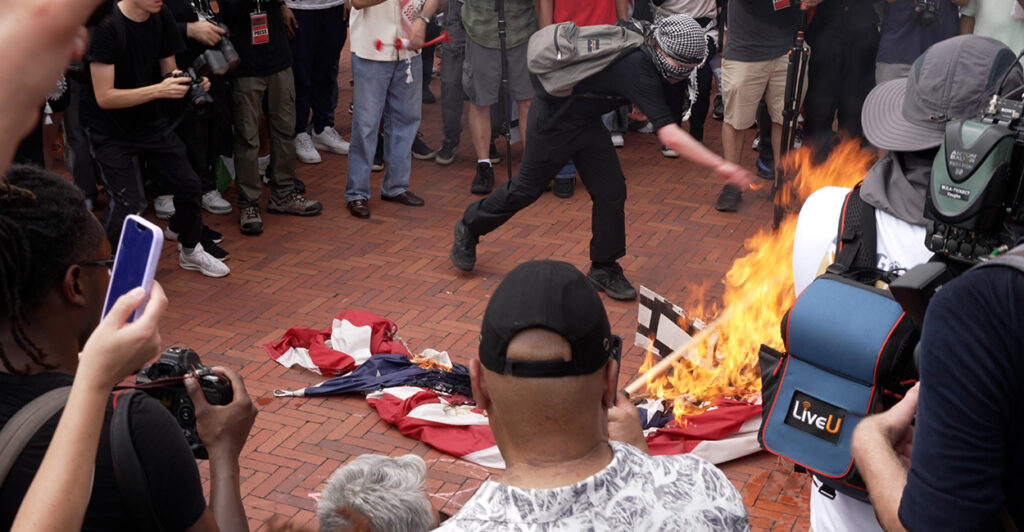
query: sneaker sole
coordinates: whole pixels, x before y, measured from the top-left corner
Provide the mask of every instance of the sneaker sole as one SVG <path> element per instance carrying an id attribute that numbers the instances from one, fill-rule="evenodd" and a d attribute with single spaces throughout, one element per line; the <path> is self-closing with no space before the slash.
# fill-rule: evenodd
<path id="1" fill-rule="evenodd" d="M 263 229 L 262 227 L 258 229 L 250 229 L 240 228 L 240 232 L 244 235 L 259 235 L 263 233 Z"/>
<path id="2" fill-rule="evenodd" d="M 163 212 L 156 212 L 155 215 L 158 219 L 165 220 L 169 220 L 174 214 L 173 212 L 169 213 Z"/>
<path id="3" fill-rule="evenodd" d="M 616 300 L 627 301 L 635 300 L 637 296 L 636 297 L 635 290 L 633 294 L 626 294 L 619 292 L 610 291 L 603 286 L 588 275 L 587 278 L 590 283 L 597 291 L 606 293 L 611 298 Z"/>
<path id="4" fill-rule="evenodd" d="M 335 149 L 325 144 L 319 144 L 314 141 L 314 147 L 321 150 L 340 155 L 349 155 L 349 148 Z"/>
<path id="5" fill-rule="evenodd" d="M 451 158 L 446 159 L 442 158 L 439 156 L 435 156 L 434 160 L 438 165 L 445 166 L 452 164 L 455 158 L 453 155 Z"/>
<path id="6" fill-rule="evenodd" d="M 422 160 L 430 160 L 434 159 L 436 155 L 436 150 L 435 152 L 431 152 L 427 154 L 420 154 L 412 151 L 412 155 L 415 159 Z"/>
<path id="7" fill-rule="evenodd" d="M 385 169 L 385 165 L 381 164 L 383 165 L 372 165 L 371 167 L 371 171 L 373 172 L 377 172 L 382 171 Z"/>
<path id="8" fill-rule="evenodd" d="M 297 155 L 297 160 L 304 164 L 319 164 L 322 162 L 322 158 L 310 159 L 312 158 L 307 158 Z M 264 173 L 265 175 L 265 170 Z"/>
<path id="9" fill-rule="evenodd" d="M 230 271 L 220 274 L 216 274 L 203 269 L 199 266 L 190 263 L 186 263 L 179 260 L 179 266 L 183 269 L 190 271 L 198 271 L 204 275 L 213 278 L 219 278 L 224 277 L 230 274 Z"/>
<path id="10" fill-rule="evenodd" d="M 287 215 L 303 216 L 303 217 L 316 215 L 322 213 L 322 207 L 314 211 L 297 211 L 288 209 L 276 208 L 272 206 L 268 206 L 267 212 L 272 214 Z"/>

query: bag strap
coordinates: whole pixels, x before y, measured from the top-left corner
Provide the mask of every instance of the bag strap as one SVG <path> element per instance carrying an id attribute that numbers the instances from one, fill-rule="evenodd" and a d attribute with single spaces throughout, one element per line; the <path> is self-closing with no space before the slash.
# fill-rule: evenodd
<path id="1" fill-rule="evenodd" d="M 150 498 L 146 476 L 136 452 L 131 434 L 131 415 L 132 405 L 146 396 L 141 393 L 134 390 L 124 393 L 120 393 L 114 396 L 110 433 L 112 461 L 116 480 L 124 507 L 133 521 L 143 530 L 162 531 L 162 526 L 157 517 Z"/>
<path id="2" fill-rule="evenodd" d="M 71 390 L 71 386 L 64 386 L 49 391 L 34 399 L 17 411 L 13 417 L 5 424 L 0 432 L 0 486 L 3 483 L 15 462 L 31 439 L 47 421 L 64 408 Z"/>
<path id="3" fill-rule="evenodd" d="M 874 213 L 874 208 L 862 199 L 860 194 L 861 184 L 859 184 L 848 194 L 844 204 L 839 223 L 836 255 L 834 264 L 840 265 L 847 270 L 854 269 L 875 268 L 876 264 L 877 231 Z"/>

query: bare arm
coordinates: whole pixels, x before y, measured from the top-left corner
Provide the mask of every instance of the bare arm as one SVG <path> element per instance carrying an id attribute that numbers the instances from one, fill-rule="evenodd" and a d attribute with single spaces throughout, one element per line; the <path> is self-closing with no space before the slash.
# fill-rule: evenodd
<path id="1" fill-rule="evenodd" d="M 615 0 L 616 15 L 618 20 L 624 20 L 629 18 L 628 5 L 628 0 Z"/>
<path id="2" fill-rule="evenodd" d="M 115 69 L 114 64 L 90 63 L 90 70 L 94 91 L 98 105 L 103 109 L 120 109 L 133 107 L 154 100 L 164 98 L 174 99 L 183 97 L 188 89 L 189 80 L 185 78 L 165 78 L 161 83 L 133 89 L 114 89 Z M 161 60 L 161 71 L 165 74 L 174 70 L 174 61 L 172 56 L 168 65 L 165 60 Z M 166 70 L 169 65 L 171 70 Z"/>
<path id="3" fill-rule="evenodd" d="M 749 187 L 752 181 L 750 173 L 737 165 L 727 162 L 720 156 L 709 150 L 701 143 L 685 132 L 676 124 L 670 124 L 660 128 L 657 132 L 660 143 L 676 151 L 688 159 L 711 170 L 720 178 L 730 184 L 736 185 L 742 189 Z"/>
<path id="4" fill-rule="evenodd" d="M 349 0 L 348 4 L 353 8 L 358 9 L 363 9 L 377 5 L 385 1 L 386 0 Z"/>
<path id="5" fill-rule="evenodd" d="M 969 35 L 974 33 L 975 18 L 970 16 L 962 15 L 959 22 L 959 35 Z"/>
<path id="6" fill-rule="evenodd" d="M 106 404 L 113 387 L 122 377 L 135 371 L 158 354 L 160 342 L 158 322 L 166 306 L 166 298 L 159 283 L 154 283 L 151 297 L 142 316 L 136 322 L 126 323 L 128 316 L 142 303 L 145 292 L 141 289 L 134 290 L 119 298 L 108 315 L 94 331 L 82 351 L 81 359 L 67 403 L 43 460 L 19 508 L 12 531 L 81 529 L 90 496 L 98 442 L 102 429 Z"/>
<path id="7" fill-rule="evenodd" d="M 412 27 L 410 32 L 408 50 L 417 50 L 421 49 L 425 40 L 427 22 L 423 18 L 430 19 L 436 13 L 442 0 L 426 0 L 421 10 L 419 15 L 412 23 Z"/>
<path id="8" fill-rule="evenodd" d="M 537 6 L 538 24 L 539 28 L 543 28 L 553 23 L 553 6 L 554 0 L 537 0 L 536 8 Z"/>
<path id="9" fill-rule="evenodd" d="M 916 409 L 918 390 L 916 386 L 909 391 L 904 399 L 888 411 L 865 418 L 856 427 L 851 445 L 851 450 L 858 469 L 867 486 L 870 498 L 880 525 L 888 532 L 906 532 L 899 518 L 898 513 L 907 479 L 907 469 L 909 461 L 909 451 L 913 433 L 911 423 Z"/>

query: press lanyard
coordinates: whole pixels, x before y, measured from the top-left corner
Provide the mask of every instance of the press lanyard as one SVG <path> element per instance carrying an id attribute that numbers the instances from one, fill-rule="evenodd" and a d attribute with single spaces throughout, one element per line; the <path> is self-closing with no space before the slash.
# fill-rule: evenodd
<path id="1" fill-rule="evenodd" d="M 268 44 L 270 40 L 269 28 L 266 9 L 270 2 L 266 0 L 251 0 L 252 10 L 250 15 L 251 23 L 252 46 Z"/>

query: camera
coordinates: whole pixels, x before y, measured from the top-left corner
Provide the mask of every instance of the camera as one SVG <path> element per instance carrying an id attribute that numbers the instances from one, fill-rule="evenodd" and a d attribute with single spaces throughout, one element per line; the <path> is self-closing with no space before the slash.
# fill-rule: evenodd
<path id="1" fill-rule="evenodd" d="M 158 400 L 169 410 L 183 430 L 186 439 L 195 457 L 201 459 L 208 459 L 208 453 L 199 436 L 196 427 L 195 408 L 185 388 L 183 377 L 190 374 L 195 375 L 208 403 L 215 405 L 229 404 L 233 398 L 233 391 L 229 380 L 203 365 L 197 353 L 190 348 L 174 346 L 167 349 L 156 362 L 143 368 L 136 376 L 137 387 Z"/>
<path id="2" fill-rule="evenodd" d="M 929 250 L 963 267 L 983 261 L 991 254 L 1009 249 L 1021 235 L 1024 198 L 1024 102 L 995 95 L 980 119 L 951 121 L 947 126 L 944 139 L 933 165 L 927 192 L 924 216 L 931 221 L 925 244 Z"/>
<path id="3" fill-rule="evenodd" d="M 183 72 L 172 74 L 172 77 L 189 78 L 190 84 L 187 96 L 189 104 L 196 108 L 200 108 L 213 102 L 213 97 L 202 87 L 201 78 L 213 75 L 222 75 L 228 71 L 230 67 L 228 62 L 223 53 L 217 50 L 206 50 L 196 58 L 188 69 Z"/>
<path id="4" fill-rule="evenodd" d="M 914 6 L 913 15 L 916 20 L 920 21 L 923 25 L 928 26 L 934 24 L 937 18 L 938 4 L 938 0 L 914 0 Z"/>
<path id="5" fill-rule="evenodd" d="M 215 24 L 225 32 L 221 37 L 221 40 L 218 46 L 218 50 L 224 57 L 229 69 L 236 68 L 240 63 L 240 56 L 230 40 L 231 33 L 226 25 L 219 22 Z"/>

